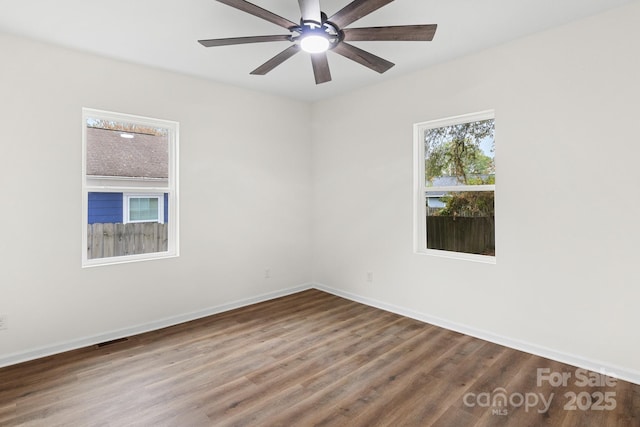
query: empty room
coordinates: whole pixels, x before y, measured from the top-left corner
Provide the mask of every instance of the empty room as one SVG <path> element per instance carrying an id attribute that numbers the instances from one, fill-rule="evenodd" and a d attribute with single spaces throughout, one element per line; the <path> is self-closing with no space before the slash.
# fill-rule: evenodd
<path id="1" fill-rule="evenodd" d="M 640 426 L 640 274 L 640 200 L 638 188 L 640 89 L 640 0 L 493 1 L 375 0 L 223 0 L 158 1 L 0 0 L 0 110 L 2 162 L 0 169 L 0 426 Z"/>

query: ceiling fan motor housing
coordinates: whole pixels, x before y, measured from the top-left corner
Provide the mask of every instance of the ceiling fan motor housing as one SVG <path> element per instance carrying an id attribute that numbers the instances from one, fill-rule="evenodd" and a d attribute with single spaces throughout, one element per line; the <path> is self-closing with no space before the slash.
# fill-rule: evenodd
<path id="1" fill-rule="evenodd" d="M 303 49 L 309 51 L 304 45 L 303 41 L 307 39 L 310 41 L 314 39 L 326 40 L 327 43 L 325 48 L 319 51 L 325 51 L 333 48 L 344 39 L 344 34 L 339 28 L 329 21 L 326 20 L 326 15 L 322 13 L 323 23 L 311 20 L 301 20 L 301 25 L 291 29 L 292 33 L 298 33 L 291 36 L 291 41 L 295 43 L 300 44 Z"/>

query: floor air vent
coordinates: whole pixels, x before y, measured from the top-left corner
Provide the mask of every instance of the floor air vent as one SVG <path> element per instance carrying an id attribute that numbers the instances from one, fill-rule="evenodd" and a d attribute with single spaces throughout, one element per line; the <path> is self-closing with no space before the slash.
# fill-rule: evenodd
<path id="1" fill-rule="evenodd" d="M 100 348 L 108 346 L 119 343 L 128 341 L 128 338 L 119 338 L 121 339 L 117 339 L 100 343 L 96 344 L 96 347 Z"/>

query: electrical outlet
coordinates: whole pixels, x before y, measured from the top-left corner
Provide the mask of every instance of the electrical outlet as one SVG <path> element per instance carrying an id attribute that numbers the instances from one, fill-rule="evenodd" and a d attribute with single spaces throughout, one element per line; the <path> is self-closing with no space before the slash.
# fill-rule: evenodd
<path id="1" fill-rule="evenodd" d="M 4 330 L 8 329 L 8 316 L 6 315 L 0 315 L 0 330 Z"/>
<path id="2" fill-rule="evenodd" d="M 264 271 L 264 278 L 266 279 L 271 278 L 271 268 L 266 268 Z"/>
<path id="3" fill-rule="evenodd" d="M 367 272 L 366 277 L 367 282 L 372 283 L 373 281 L 373 272 Z"/>

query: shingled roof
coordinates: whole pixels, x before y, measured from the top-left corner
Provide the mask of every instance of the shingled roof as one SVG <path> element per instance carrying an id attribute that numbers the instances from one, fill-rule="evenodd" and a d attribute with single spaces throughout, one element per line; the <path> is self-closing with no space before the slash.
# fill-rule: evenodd
<path id="1" fill-rule="evenodd" d="M 158 136 L 146 134 L 117 131 L 97 128 L 87 127 L 86 151 L 87 155 L 86 164 L 86 174 L 90 176 L 105 176 L 143 178 L 168 178 L 168 141 L 167 136 Z M 133 135 L 133 138 L 127 139 L 120 136 L 124 133 Z"/>

